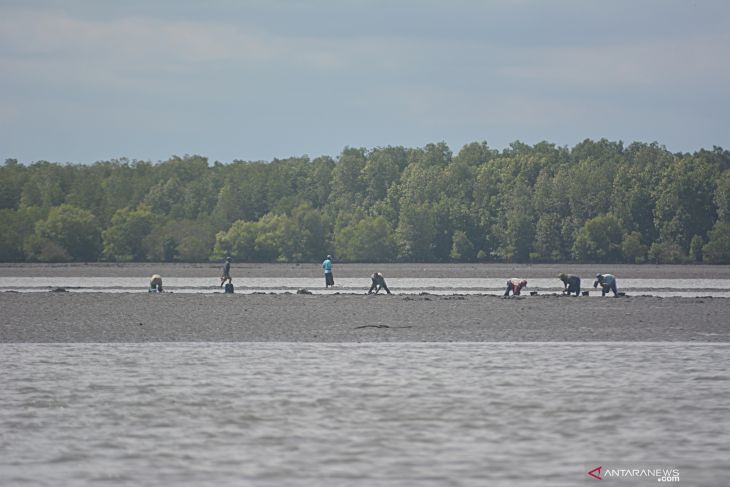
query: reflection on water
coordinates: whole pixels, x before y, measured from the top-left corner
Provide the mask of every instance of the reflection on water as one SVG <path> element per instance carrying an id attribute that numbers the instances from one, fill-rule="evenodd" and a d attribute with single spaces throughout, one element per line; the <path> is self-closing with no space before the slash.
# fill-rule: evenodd
<path id="1" fill-rule="evenodd" d="M 76 292 L 130 292 L 147 291 L 148 277 L 0 277 L 0 291 L 43 292 L 59 287 Z M 619 290 L 634 295 L 647 295 L 667 297 L 674 296 L 694 297 L 699 296 L 730 297 L 730 279 L 619 279 Z M 234 280 L 237 292 L 244 293 L 263 292 L 286 293 L 305 288 L 316 294 L 349 293 L 363 293 L 371 286 L 369 278 L 336 278 L 336 285 L 334 289 L 325 290 L 323 279 L 301 278 L 246 277 Z M 400 294 L 416 294 L 422 292 L 437 294 L 500 294 L 504 292 L 506 278 L 394 278 L 388 280 L 389 287 Z M 221 291 L 218 278 L 182 277 L 164 277 L 165 288 L 170 291 L 189 293 L 208 293 Z M 563 289 L 559 279 L 536 278 L 531 280 L 528 275 L 529 291 L 536 291 L 542 294 L 558 293 Z M 601 293 L 592 287 L 592 280 L 584 280 L 583 287 L 595 296 Z"/>
<path id="2" fill-rule="evenodd" d="M 730 346 L 703 344 L 359 344 L 215 343 L 173 344 L 1 344 L 0 353 L 2 404 L 0 415 L 0 477 L 6 485 L 86 485 L 102 481 L 108 485 L 285 485 L 304 486 L 583 485 L 588 469 L 604 463 L 678 467 L 684 485 L 721 485 L 724 481 L 730 428 Z"/>

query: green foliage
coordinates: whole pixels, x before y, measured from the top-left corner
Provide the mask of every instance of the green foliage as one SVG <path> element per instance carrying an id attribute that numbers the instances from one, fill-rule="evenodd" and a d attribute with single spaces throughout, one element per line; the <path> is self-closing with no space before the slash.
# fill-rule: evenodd
<path id="1" fill-rule="evenodd" d="M 641 233 L 634 231 L 625 235 L 622 244 L 622 250 L 625 262 L 640 264 L 645 261 L 648 248 L 642 242 Z"/>
<path id="2" fill-rule="evenodd" d="M 717 210 L 718 221 L 725 223 L 730 223 L 730 170 L 725 170 L 718 179 L 716 189 L 714 196 L 714 200 Z"/>
<path id="3" fill-rule="evenodd" d="M 481 142 L 466 144 L 455 156 L 443 141 L 420 148 L 388 147 L 371 149 L 346 147 L 337 158 L 304 156 L 264 161 L 235 161 L 230 164 L 212 163 L 198 155 L 174 156 L 160 163 L 119 159 L 88 165 L 58 164 L 42 161 L 25 166 L 9 158 L 0 168 L 0 260 L 121 260 L 204 261 L 230 255 L 241 261 L 319 262 L 328 251 L 337 250 L 339 260 L 465 261 L 484 260 L 561 262 L 572 259 L 608 262 L 676 262 L 722 260 L 720 223 L 730 223 L 730 152 L 717 147 L 688 154 L 673 154 L 657 143 L 630 143 L 586 139 L 571 149 L 544 142 L 532 145 L 516 141 L 500 152 Z M 78 237 L 69 228 L 79 228 Z"/>
<path id="4" fill-rule="evenodd" d="M 534 255 L 536 260 L 551 262 L 558 262 L 564 259 L 563 251 L 564 247 L 561 230 L 562 226 L 562 220 L 558 214 L 552 213 L 543 213 L 540 217 L 537 223 L 535 232 Z"/>
<path id="5" fill-rule="evenodd" d="M 689 257 L 691 261 L 698 262 L 702 262 L 702 249 L 705 243 L 703 239 L 698 235 L 694 235 L 691 240 L 690 244 L 689 253 Z"/>
<path id="6" fill-rule="evenodd" d="M 128 261 L 142 261 L 147 259 L 144 242 L 151 232 L 153 228 L 155 220 L 154 216 L 147 206 L 142 206 L 135 210 L 124 208 L 117 210 L 111 220 L 111 224 L 103 233 L 103 255 L 107 260 Z"/>
<path id="7" fill-rule="evenodd" d="M 326 254 L 329 246 L 331 229 L 325 214 L 304 203 L 292 211 L 291 215 L 269 213 L 257 221 L 238 220 L 226 232 L 220 232 L 216 235 L 213 258 L 217 260 L 227 256 L 232 256 L 238 261 L 258 261 L 263 262 L 276 260 L 290 262 L 316 261 Z"/>
<path id="8" fill-rule="evenodd" d="M 35 207 L 16 209 L 0 209 L 0 261 L 6 262 L 13 261 L 22 261 L 26 259 L 26 241 L 34 235 L 36 222 L 46 217 L 47 212 L 40 208 Z"/>
<path id="9" fill-rule="evenodd" d="M 573 253 L 575 258 L 580 261 L 611 262 L 615 262 L 620 260 L 622 251 L 623 233 L 619 220 L 613 214 L 605 214 L 588 220 L 578 232 L 573 247 Z"/>
<path id="10" fill-rule="evenodd" d="M 655 217 L 661 240 L 676 242 L 685 254 L 689 249 L 691 238 L 695 235 L 706 235 L 716 220 L 717 212 L 713 196 L 715 191 L 718 168 L 714 167 L 702 158 L 698 157 L 687 157 L 679 160 L 674 164 L 666 168 L 656 204 Z"/>
<path id="11" fill-rule="evenodd" d="M 67 204 L 51 208 L 46 219 L 36 222 L 34 238 L 27 247 L 32 258 L 38 260 L 62 260 L 93 261 L 98 258 L 101 250 L 101 232 L 100 227 L 93 213 Z"/>
<path id="12" fill-rule="evenodd" d="M 171 261 L 194 262 L 207 261 L 215 241 L 215 232 L 213 227 L 208 221 L 181 219 L 183 220 L 171 220 L 157 225 L 142 241 L 142 250 L 149 261 Z"/>
<path id="13" fill-rule="evenodd" d="M 656 241 L 650 246 L 648 254 L 648 259 L 652 262 L 659 264 L 679 264 L 686 263 L 688 259 L 681 247 L 677 242 L 667 241 Z"/>
<path id="14" fill-rule="evenodd" d="M 703 255 L 706 262 L 714 264 L 730 264 L 730 223 L 721 222 L 717 222 L 713 227 L 709 233 L 709 241 L 703 248 Z"/>
<path id="15" fill-rule="evenodd" d="M 436 232 L 436 224 L 432 207 L 426 203 L 410 204 L 401 205 L 399 224 L 395 232 L 395 237 L 398 250 L 398 259 L 411 262 L 424 261 L 429 261 L 433 259 L 432 247 Z"/>
<path id="16" fill-rule="evenodd" d="M 454 232 L 453 238 L 453 242 L 450 254 L 451 259 L 458 261 L 464 261 L 469 262 L 475 260 L 476 254 L 474 246 L 464 231 L 458 230 Z"/>
<path id="17" fill-rule="evenodd" d="M 343 228 L 335 237 L 335 245 L 336 255 L 339 260 L 365 262 L 373 262 L 392 261 L 396 256 L 396 246 L 390 226 L 382 216 L 376 217 L 366 217 Z"/>

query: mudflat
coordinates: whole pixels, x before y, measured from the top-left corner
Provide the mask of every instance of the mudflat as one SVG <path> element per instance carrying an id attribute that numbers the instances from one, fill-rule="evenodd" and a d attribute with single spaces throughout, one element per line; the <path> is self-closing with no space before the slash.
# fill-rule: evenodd
<path id="1" fill-rule="evenodd" d="M 591 298 L 556 296 L 529 296 L 505 299 L 495 296 L 369 295 L 225 294 L 72 293 L 24 293 L 0 292 L 0 342 L 193 342 L 216 341 L 260 342 L 264 341 L 297 342 L 530 342 L 548 341 L 589 342 L 601 341 L 652 342 L 671 341 L 730 342 L 730 298 L 661 298 L 653 297 Z"/>
<path id="2" fill-rule="evenodd" d="M 587 283 L 597 273 L 612 273 L 620 280 L 626 278 L 672 279 L 730 279 L 730 266 L 682 265 L 570 264 L 379 264 L 341 264 L 335 261 L 334 268 L 335 277 L 362 278 L 367 279 L 375 271 L 381 272 L 388 278 L 509 278 L 514 277 L 535 278 L 555 278 L 560 272 L 581 275 Z M 0 263 L 0 276 L 52 277 L 148 277 L 153 274 L 160 274 L 164 277 L 210 277 L 214 283 L 220 275 L 223 263 L 124 263 L 16 264 Z M 320 263 L 291 264 L 272 264 L 238 263 L 234 261 L 232 265 L 232 275 L 236 281 L 250 277 L 312 277 L 318 285 L 321 281 L 322 271 Z"/>

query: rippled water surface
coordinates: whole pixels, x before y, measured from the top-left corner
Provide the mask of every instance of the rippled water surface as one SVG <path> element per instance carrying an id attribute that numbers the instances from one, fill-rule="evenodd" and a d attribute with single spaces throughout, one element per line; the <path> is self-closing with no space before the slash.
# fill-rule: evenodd
<path id="1" fill-rule="evenodd" d="M 156 344 L 0 344 L 0 485 L 136 485 L 392 486 L 507 485 L 580 485 L 591 480 L 585 473 L 600 464 L 677 467 L 684 485 L 725 485 L 730 433 L 730 346 L 703 344 L 368 344 L 208 343 Z"/>

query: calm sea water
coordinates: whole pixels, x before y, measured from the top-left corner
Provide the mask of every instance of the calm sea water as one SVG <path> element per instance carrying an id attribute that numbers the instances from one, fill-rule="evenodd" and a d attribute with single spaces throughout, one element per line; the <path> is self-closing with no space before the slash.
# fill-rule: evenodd
<path id="1" fill-rule="evenodd" d="M 0 278 L 0 291 L 45 292 L 57 287 L 62 287 L 74 292 L 145 292 L 149 283 L 149 277 L 39 277 L 5 276 Z M 675 296 L 695 297 L 699 296 L 730 297 L 730 279 L 619 279 L 619 289 L 632 295 Z M 416 294 L 422 292 L 437 294 L 503 294 L 507 278 L 394 278 L 387 280 L 390 288 L 400 294 Z M 317 294 L 348 293 L 363 293 L 370 287 L 370 278 L 336 278 L 336 288 L 325 291 L 323 279 L 283 277 L 247 277 L 233 281 L 238 293 L 267 292 L 293 292 L 303 287 Z M 174 292 L 197 293 L 220 292 L 219 278 L 183 277 L 164 277 L 164 288 Z M 529 282 L 528 290 L 544 293 L 560 293 L 564 287 L 557 278 L 532 278 L 525 276 Z M 601 296 L 592 286 L 593 279 L 584 279 L 583 290 L 590 290 L 592 296 Z"/>
<path id="2" fill-rule="evenodd" d="M 586 472 L 600 465 L 678 468 L 682 485 L 725 486 L 730 448 L 730 345 L 589 343 L 585 344 L 369 344 L 209 343 L 151 344 L 0 344 L 0 484 L 7 486 L 127 485 L 396 486 L 569 486 L 595 482 Z M 658 485 L 654 478 L 617 485 Z"/>

